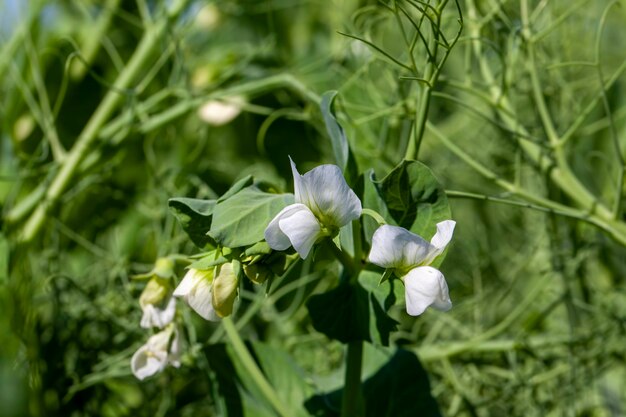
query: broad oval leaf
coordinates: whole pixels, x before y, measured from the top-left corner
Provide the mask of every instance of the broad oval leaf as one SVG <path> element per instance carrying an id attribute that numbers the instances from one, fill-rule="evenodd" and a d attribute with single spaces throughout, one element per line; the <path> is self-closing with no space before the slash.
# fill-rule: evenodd
<path id="1" fill-rule="evenodd" d="M 365 404 L 365 417 L 393 416 L 398 417 L 441 417 L 438 405 L 431 393 L 430 381 L 427 373 L 414 353 L 403 349 L 397 349 L 394 353 L 390 352 L 386 363 L 364 381 L 362 387 Z M 339 417 L 343 388 L 334 391 L 315 395 L 308 400 L 305 405 L 310 414 L 317 417 Z"/>
<path id="2" fill-rule="evenodd" d="M 265 228 L 281 209 L 294 202 L 293 194 L 276 194 L 264 192 L 254 185 L 245 188 L 230 197 L 217 203 L 213 213 L 213 220 L 209 234 L 217 243 L 225 247 L 234 248 L 252 245 L 263 240 Z"/>
<path id="3" fill-rule="evenodd" d="M 436 223 L 451 218 L 451 212 L 445 191 L 432 172 L 426 165 L 414 160 L 404 160 L 390 172 L 387 176 L 377 183 L 377 187 L 390 215 L 396 225 L 403 227 L 421 236 L 426 237 L 432 236 L 436 230 Z"/>
<path id="4" fill-rule="evenodd" d="M 358 170 L 355 159 L 350 149 L 348 140 L 344 130 L 337 120 L 333 111 L 333 104 L 338 92 L 333 90 L 324 93 L 321 98 L 320 108 L 328 135 L 329 135 L 336 163 L 340 167 L 343 172 L 348 184 L 354 184 L 358 177 Z"/>
<path id="5" fill-rule="evenodd" d="M 379 296 L 373 291 L 367 291 L 359 283 L 355 284 L 343 283 L 328 292 L 312 296 L 307 303 L 307 308 L 314 328 L 330 338 L 345 343 L 356 341 L 368 341 L 378 345 L 388 346 L 389 342 L 389 335 L 396 330 L 397 322 L 387 315 L 384 302 L 380 302 L 383 292 Z M 368 283 L 370 287 L 375 288 L 374 284 Z"/>
<path id="6" fill-rule="evenodd" d="M 202 249 L 210 248 L 215 243 L 211 237 L 207 236 L 207 232 L 210 230 L 213 212 L 216 205 L 216 200 L 207 200 L 179 197 L 181 198 L 172 198 L 168 200 L 168 205 L 172 212 L 195 245 Z"/>

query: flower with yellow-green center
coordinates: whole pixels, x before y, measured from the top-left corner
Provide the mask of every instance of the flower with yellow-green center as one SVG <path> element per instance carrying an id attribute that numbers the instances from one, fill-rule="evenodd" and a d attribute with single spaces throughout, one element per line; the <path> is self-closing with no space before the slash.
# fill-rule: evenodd
<path id="1" fill-rule="evenodd" d="M 137 350 L 131 359 L 131 369 L 133 373 L 138 379 L 142 380 L 164 370 L 168 364 L 176 367 L 180 367 L 180 344 L 178 331 L 174 325 L 170 324 L 163 330 L 150 337 L 146 343 Z"/>
<path id="2" fill-rule="evenodd" d="M 277 214 L 267 227 L 265 231 L 265 239 L 271 248 L 275 250 L 285 250 L 292 246 L 303 259 L 307 257 L 315 243 L 323 237 L 336 235 L 340 228 L 360 217 L 362 210 L 361 202 L 353 191 L 348 185 L 339 167 L 335 165 L 321 165 L 301 176 L 298 172 L 294 162 L 290 159 L 294 182 L 295 203 L 286 207 Z"/>
<path id="3" fill-rule="evenodd" d="M 174 275 L 174 262 L 168 258 L 161 258 L 156 261 L 154 269 L 146 274 L 135 276 L 138 278 L 150 279 L 139 298 L 139 302 L 143 312 L 140 324 L 142 328 L 150 328 L 155 327 L 162 328 L 171 323 L 175 315 L 175 300 L 172 295 L 172 287 L 171 282 Z"/>
<path id="4" fill-rule="evenodd" d="M 372 238 L 372 245 L 369 257 L 369 261 L 384 268 L 393 270 L 396 275 L 401 278 L 405 286 L 405 296 L 407 313 L 414 316 L 420 315 L 430 306 L 443 311 L 449 310 L 452 306 L 446 281 L 442 273 L 436 268 L 429 266 L 445 249 L 452 237 L 456 222 L 447 220 L 437 224 L 437 230 L 430 242 L 415 234 L 401 227 L 388 225 L 383 225 L 376 230 Z"/>

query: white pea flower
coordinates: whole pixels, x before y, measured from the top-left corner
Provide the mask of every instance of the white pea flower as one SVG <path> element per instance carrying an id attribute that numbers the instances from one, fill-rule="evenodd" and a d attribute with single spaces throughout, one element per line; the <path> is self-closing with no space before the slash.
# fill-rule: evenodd
<path id="1" fill-rule="evenodd" d="M 290 205 L 281 210 L 269 224 L 265 231 L 265 239 L 271 248 L 275 250 L 285 250 L 292 245 L 303 259 L 307 257 L 316 241 L 323 237 L 335 235 L 341 227 L 360 217 L 362 209 L 361 202 L 345 180 L 339 167 L 335 165 L 321 165 L 301 176 L 298 172 L 294 162 L 290 159 L 294 180 L 295 204 Z"/>
<path id="2" fill-rule="evenodd" d="M 169 324 L 174 319 L 175 311 L 175 300 L 172 296 L 172 290 L 168 281 L 155 275 L 148 283 L 140 296 L 139 301 L 143 314 L 141 319 L 140 326 L 144 328 L 148 328 L 155 327 L 162 328 Z"/>
<path id="3" fill-rule="evenodd" d="M 454 229 L 456 223 L 450 219 L 437 224 L 437 231 L 430 242 L 415 234 L 401 227 L 388 225 L 383 225 L 376 230 L 372 239 L 372 246 L 369 256 L 369 261 L 384 268 L 391 269 L 404 281 L 407 313 L 413 316 L 421 315 L 430 306 L 443 311 L 447 311 L 452 307 L 447 284 L 443 275 L 439 270 L 430 266 L 434 259 L 444 251 L 452 237 Z"/>
<path id="4" fill-rule="evenodd" d="M 206 320 L 213 321 L 219 321 L 220 319 L 215 310 L 212 303 L 212 290 L 214 274 L 214 268 L 207 270 L 201 270 L 190 268 L 174 292 L 173 296 L 182 298 L 193 310 Z"/>
<path id="5" fill-rule="evenodd" d="M 172 296 L 172 291 L 171 280 L 174 275 L 174 262 L 168 258 L 160 258 L 156 261 L 154 269 L 146 274 L 136 275 L 135 278 L 144 279 L 149 279 L 147 284 L 139 298 L 139 302 L 142 309 L 143 313 L 140 323 L 140 327 L 147 328 L 156 327 L 161 328 L 165 327 L 174 319 L 176 306 L 175 300 Z"/>
<path id="6" fill-rule="evenodd" d="M 140 381 L 164 370 L 168 364 L 176 367 L 180 367 L 180 344 L 178 331 L 173 324 L 158 333 L 150 337 L 146 343 L 137 350 L 131 359 L 131 369 L 134 374 Z"/>

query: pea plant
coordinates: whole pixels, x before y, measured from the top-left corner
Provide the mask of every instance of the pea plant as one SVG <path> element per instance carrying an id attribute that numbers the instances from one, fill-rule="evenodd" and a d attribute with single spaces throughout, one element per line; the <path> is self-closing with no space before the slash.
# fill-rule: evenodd
<path id="1" fill-rule="evenodd" d="M 625 414 L 626 362 L 625 354 L 626 137 L 624 1 L 549 0 L 344 0 L 327 2 L 227 0 L 119 1 L 0 1 L 0 303 L 0 410 L 7 415 L 301 417 L 458 416 L 615 416 Z"/>
<path id="2" fill-rule="evenodd" d="M 175 298 L 183 301 L 203 319 L 220 323 L 229 339 L 231 358 L 250 379 L 251 388 L 272 411 L 283 417 L 324 413 L 344 416 L 427 413 L 436 416 L 437 408 L 429 392 L 429 382 L 414 353 L 407 351 L 390 351 L 388 361 L 362 385 L 363 345 L 389 346 L 389 338 L 398 323 L 386 313 L 393 305 L 404 302 L 408 315 L 419 316 L 429 307 L 444 311 L 452 307 L 447 284 L 442 273 L 432 265 L 438 265 L 452 237 L 455 226 L 444 189 L 427 166 L 415 160 L 425 128 L 431 91 L 450 52 L 461 34 L 462 16 L 457 2 L 459 30 L 450 42 L 441 31 L 440 22 L 447 1 L 436 5 L 415 3 L 387 5 L 390 12 L 409 21 L 414 33 L 404 33 L 412 66 L 403 65 L 421 85 L 413 140 L 408 143 L 405 157 L 381 180 L 372 172 L 358 169 L 348 138 L 332 110 L 337 91 L 322 94 L 320 108 L 336 164 L 319 165 L 302 175 L 290 157 L 294 194 L 280 192 L 277 186 L 249 176 L 238 181 L 222 196 L 211 200 L 177 197 L 169 200 L 170 207 L 189 237 L 201 251 L 186 258 L 161 258 L 150 273 L 136 277 L 149 279 L 139 301 L 143 312 L 142 327 L 159 329 L 132 357 L 131 366 L 136 378 L 143 379 L 163 371 L 167 365 L 180 367 L 181 331 L 190 324 L 175 314 Z M 319 332 L 346 345 L 344 387 L 334 392 L 321 392 L 304 402 L 286 400 L 267 377 L 272 374 L 271 347 L 258 365 L 239 334 L 235 319 L 254 308 L 241 301 L 244 288 L 271 296 L 287 275 L 297 280 L 313 273 L 312 283 L 325 280 L 330 290 L 310 295 L 306 304 L 312 327 Z M 399 390 L 394 389 L 404 366 L 410 367 L 415 381 Z M 188 263 L 186 274 L 178 284 L 172 279 L 175 260 Z M 418 44 L 427 49 L 426 65 L 422 68 L 417 64 L 414 51 Z M 307 384 L 299 383 L 292 396 L 300 400 L 310 394 Z M 400 63 L 367 40 L 358 39 L 395 62 Z M 427 17 L 430 31 L 421 26 Z"/>

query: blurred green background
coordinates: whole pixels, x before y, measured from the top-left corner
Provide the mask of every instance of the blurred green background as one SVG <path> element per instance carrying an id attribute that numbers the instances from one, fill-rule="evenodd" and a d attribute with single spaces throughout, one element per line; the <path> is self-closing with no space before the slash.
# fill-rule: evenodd
<path id="1" fill-rule="evenodd" d="M 408 63 L 405 35 L 414 29 L 404 15 L 389 11 L 397 2 L 289 0 L 171 1 L 4 0 L 0 5 L 0 199 L 3 213 L 0 245 L 0 416 L 203 416 L 222 415 L 208 340 L 221 341 L 218 326 L 187 317 L 196 326 L 198 343 L 189 346 L 181 368 L 139 383 L 130 373 L 129 357 L 145 340 L 138 300 L 143 284 L 129 277 L 150 270 L 159 255 L 197 253 L 166 206 L 169 197 L 215 198 L 248 173 L 290 191 L 289 154 L 303 172 L 334 159 L 317 103 L 323 91 L 339 90 L 336 108 L 362 172 L 372 168 L 380 179 L 402 159 L 410 139 L 420 85 L 383 53 Z M 442 266 L 455 307 L 447 314 L 431 311 L 417 318 L 408 317 L 399 305 L 391 312 L 401 323 L 391 342 L 415 351 L 429 373 L 433 392 L 444 416 L 626 416 L 626 252 L 623 174 L 626 155 L 626 1 L 460 1 L 464 30 L 432 92 L 427 129 L 418 154 L 448 190 L 457 232 Z M 315 389 L 326 389 L 339 374 L 343 348 L 312 329 L 303 304 L 310 292 L 325 288 L 323 283 L 268 301 L 247 325 L 244 336 L 288 351 Z M 216 127 L 202 119 L 197 110 L 210 99 L 234 97 L 241 101 L 240 112 L 231 122 Z M 615 208 L 610 222 L 598 218 L 573 184 L 557 179 L 564 158 L 573 176 L 594 198 L 594 204 Z M 456 5 L 445 6 L 440 29 L 450 40 L 459 28 Z M 88 143 L 67 182 L 55 193 L 54 186 L 79 143 Z M 420 66 L 425 60 L 425 48 L 419 42 L 414 53 Z M 359 36 L 381 49 L 374 48 L 338 32 Z M 241 298 L 254 300 L 258 293 L 248 288 Z M 554 135 L 567 140 L 554 147 Z"/>

